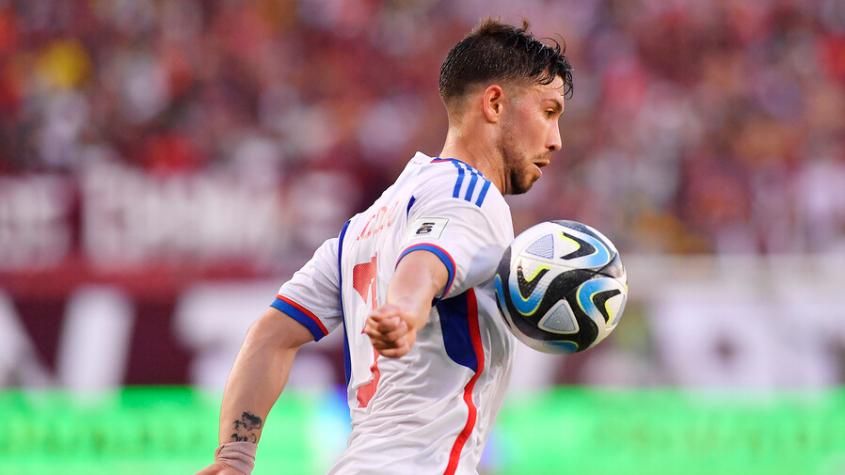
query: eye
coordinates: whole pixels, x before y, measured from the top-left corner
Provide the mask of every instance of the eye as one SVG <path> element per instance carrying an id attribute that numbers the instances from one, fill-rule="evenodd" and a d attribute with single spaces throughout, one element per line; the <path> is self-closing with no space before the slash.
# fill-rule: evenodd
<path id="1" fill-rule="evenodd" d="M 549 118 L 553 118 L 555 115 L 556 111 L 553 109 L 547 109 L 546 112 L 547 117 Z"/>

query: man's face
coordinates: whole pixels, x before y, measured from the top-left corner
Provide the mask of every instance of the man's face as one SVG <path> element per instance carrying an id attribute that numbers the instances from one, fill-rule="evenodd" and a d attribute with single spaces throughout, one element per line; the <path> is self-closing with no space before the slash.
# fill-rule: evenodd
<path id="1" fill-rule="evenodd" d="M 540 169 L 550 163 L 552 152 L 560 150 L 562 145 L 558 121 L 564 109 L 564 83 L 560 76 L 547 85 L 535 84 L 521 87 L 516 95 L 511 97 L 509 110 L 502 122 L 503 131 L 499 148 L 503 156 L 506 178 L 505 194 L 519 194 L 527 192 L 542 173 Z"/>

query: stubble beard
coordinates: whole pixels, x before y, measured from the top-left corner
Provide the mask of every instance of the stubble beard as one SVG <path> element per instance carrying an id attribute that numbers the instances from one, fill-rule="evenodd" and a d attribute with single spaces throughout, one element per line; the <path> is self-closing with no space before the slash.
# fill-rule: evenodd
<path id="1" fill-rule="evenodd" d="M 524 194 L 530 190 L 539 178 L 535 176 L 533 171 L 535 161 L 542 161 L 548 159 L 543 155 L 539 155 L 531 159 L 529 159 L 516 153 L 511 153 L 507 150 L 504 150 L 504 159 L 506 172 L 510 182 L 509 194 L 515 195 Z"/>
<path id="2" fill-rule="evenodd" d="M 504 194 L 517 195 L 526 193 L 534 183 L 529 178 L 526 171 L 523 167 L 523 161 L 514 144 L 515 140 L 511 131 L 507 130 L 500 138 L 498 148 L 501 154 L 506 180 Z"/>
<path id="3" fill-rule="evenodd" d="M 518 170 L 511 170 L 510 176 L 511 186 L 510 194 L 514 195 L 518 195 L 526 193 L 532 186 L 534 182 L 523 183 L 525 176 L 524 174 L 520 174 Z"/>

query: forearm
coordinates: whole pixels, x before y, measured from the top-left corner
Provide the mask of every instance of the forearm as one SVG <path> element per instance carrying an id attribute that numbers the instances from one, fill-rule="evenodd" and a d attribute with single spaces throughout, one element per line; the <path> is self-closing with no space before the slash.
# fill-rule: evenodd
<path id="1" fill-rule="evenodd" d="M 219 435 L 219 443 L 242 441 L 257 443 L 260 438 L 268 413 L 281 393 L 289 375 L 298 346 L 287 344 L 284 340 L 288 332 L 281 332 L 273 327 L 279 320 L 288 318 L 280 315 L 266 315 L 251 328 L 237 357 L 225 388 L 220 416 Z M 283 339 L 280 345 L 279 339 Z"/>
<path id="2" fill-rule="evenodd" d="M 219 431 L 219 442 L 247 441 L 257 443 L 260 437 L 268 413 L 280 394 L 287 379 L 296 350 L 278 350 L 267 352 L 255 347 L 244 346 L 238 356 L 225 389 L 221 411 Z"/>
<path id="3" fill-rule="evenodd" d="M 437 297 L 443 290 L 448 278 L 448 274 L 445 268 L 437 258 L 428 252 L 415 252 L 406 257 L 398 266 L 388 287 L 387 304 L 397 305 L 412 314 L 414 318 L 412 324 L 413 328 L 422 328 L 428 321 L 433 299 Z"/>
<path id="4" fill-rule="evenodd" d="M 442 293 L 448 279 L 448 272 L 437 256 L 428 252 L 418 251 L 409 254 L 399 262 L 388 287 L 386 303 L 373 310 L 367 320 L 364 331 L 370 338 L 375 350 L 382 356 L 396 358 L 406 355 L 412 348 L 416 340 L 416 333 L 427 324 L 433 299 Z"/>

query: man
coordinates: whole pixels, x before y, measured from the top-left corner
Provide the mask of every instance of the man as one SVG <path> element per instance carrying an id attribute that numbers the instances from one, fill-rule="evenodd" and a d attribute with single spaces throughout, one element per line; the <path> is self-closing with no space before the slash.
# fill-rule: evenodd
<path id="1" fill-rule="evenodd" d="M 571 68 L 559 45 L 545 46 L 523 28 L 486 20 L 450 51 L 440 70 L 440 91 L 448 113 L 449 130 L 439 159 L 416 153 L 399 177 L 368 210 L 348 220 L 338 238 L 327 240 L 301 270 L 282 286 L 272 307 L 251 327 L 225 388 L 220 423 L 220 442 L 215 463 L 200 474 L 249 474 L 266 415 L 282 390 L 299 346 L 318 339 L 343 326 L 348 401 L 353 422 L 347 449 L 329 472 L 335 474 L 474 473 L 502 400 L 510 372 L 513 340 L 498 314 L 492 281 L 498 261 L 513 238 L 510 210 L 501 195 L 527 192 L 561 145 L 558 121 L 572 86 Z"/>

